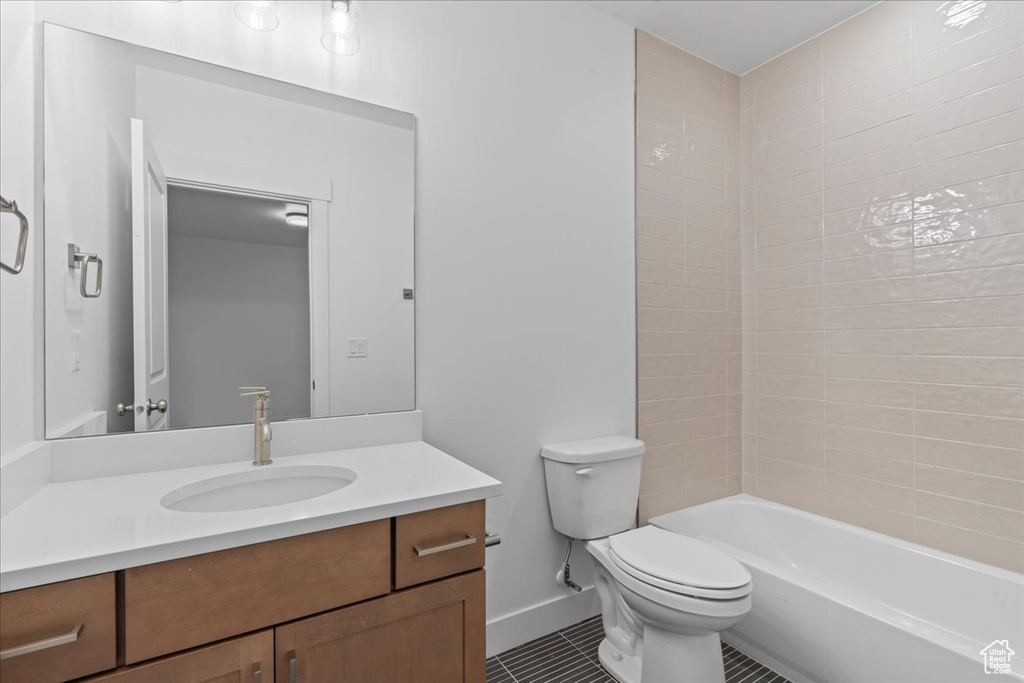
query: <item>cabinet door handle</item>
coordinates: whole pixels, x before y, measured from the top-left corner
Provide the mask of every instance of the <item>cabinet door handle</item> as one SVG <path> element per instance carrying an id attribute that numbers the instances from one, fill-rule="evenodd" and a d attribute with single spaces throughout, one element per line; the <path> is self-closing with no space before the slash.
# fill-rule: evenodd
<path id="1" fill-rule="evenodd" d="M 262 683 L 262 677 L 261 662 L 257 662 L 253 664 L 253 683 Z"/>
<path id="2" fill-rule="evenodd" d="M 44 639 L 20 646 L 0 651 L 0 660 L 4 660 L 33 653 L 67 644 L 73 643 L 78 640 L 83 624 L 79 623 L 72 628 L 69 632 L 65 634 Z"/>
<path id="3" fill-rule="evenodd" d="M 465 539 L 441 545 L 425 548 L 418 546 L 414 546 L 414 550 L 417 556 L 421 557 L 452 550 L 473 545 L 477 543 L 477 538 L 467 534 Z"/>
<path id="4" fill-rule="evenodd" d="M 297 658 L 295 650 L 290 650 L 287 654 L 289 665 L 289 683 L 297 683 L 298 679 L 297 664 Z"/>

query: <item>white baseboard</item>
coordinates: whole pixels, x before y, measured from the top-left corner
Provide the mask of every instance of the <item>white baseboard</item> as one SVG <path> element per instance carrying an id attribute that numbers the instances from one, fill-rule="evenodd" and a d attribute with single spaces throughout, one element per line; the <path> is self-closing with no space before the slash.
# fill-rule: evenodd
<path id="1" fill-rule="evenodd" d="M 486 652 L 489 657 L 553 632 L 570 626 L 600 613 L 600 602 L 597 594 L 592 586 L 585 588 L 582 592 L 570 594 L 531 606 L 489 621 L 487 625 Z"/>

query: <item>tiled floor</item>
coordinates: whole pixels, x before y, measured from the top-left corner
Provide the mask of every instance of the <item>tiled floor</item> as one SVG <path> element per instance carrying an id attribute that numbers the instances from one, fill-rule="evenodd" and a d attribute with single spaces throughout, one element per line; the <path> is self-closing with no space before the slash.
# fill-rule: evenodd
<path id="1" fill-rule="evenodd" d="M 582 622 L 487 659 L 486 683 L 615 683 L 614 679 L 599 665 L 598 648 L 603 636 L 600 616 Z M 723 643 L 723 655 L 726 672 L 726 683 L 790 683 L 787 679 L 777 674 L 731 646 Z"/>

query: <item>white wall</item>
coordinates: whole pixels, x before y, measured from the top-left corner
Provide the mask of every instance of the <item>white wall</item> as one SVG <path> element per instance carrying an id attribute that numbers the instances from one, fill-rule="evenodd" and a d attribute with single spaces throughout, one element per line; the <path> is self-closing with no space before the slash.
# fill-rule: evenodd
<path id="1" fill-rule="evenodd" d="M 38 230 L 39 206 L 37 199 L 42 190 L 37 173 L 41 168 L 35 158 L 35 99 L 36 69 L 34 64 L 37 41 L 31 29 L 35 14 L 35 2 L 1 2 L 0 7 L 0 192 L 6 199 L 16 201 L 30 221 L 30 239 L 24 271 L 16 277 L 0 270 L 0 456 L 12 453 L 43 435 L 43 308 L 42 233 Z M 15 231 L 9 223 L 11 216 L 4 215 L 0 227 L 0 258 L 6 263 L 12 262 L 16 243 Z"/>
<path id="2" fill-rule="evenodd" d="M 576 616 L 552 579 L 564 547 L 550 527 L 538 449 L 545 442 L 635 430 L 633 143 L 633 29 L 576 2 L 373 2 L 364 6 L 361 53 L 352 59 L 333 58 L 318 45 L 320 5 L 306 2 L 281 3 L 281 28 L 267 35 L 247 30 L 231 16 L 231 3 L 205 2 L 47 2 L 36 5 L 38 17 L 412 112 L 417 115 L 417 403 L 425 412 L 426 440 L 505 482 L 503 497 L 490 503 L 488 525 L 505 539 L 488 557 L 488 607 L 492 650 L 527 635 L 513 626 L 528 623 L 539 633 L 562 625 Z M 26 10 L 3 3 L 3 38 L 21 42 L 27 24 L 7 20 Z M 23 113 L 16 125 L 3 124 L 19 140 L 33 133 Z M 4 363 L 30 364 L 36 356 L 29 346 L 18 356 L 5 352 Z M 5 341 L 12 325 L 31 319 L 32 306 L 2 325 Z M 578 553 L 578 578 L 589 583 L 586 560 Z M 24 112 L 4 96 L 2 112 Z M 546 602 L 555 606 L 528 614 L 511 616 Z M 23 81 L 28 62 L 9 67 Z M 19 417 L 32 421 L 33 411 L 21 410 Z M 19 148 L 17 161 L 32 158 Z"/>
<path id="3" fill-rule="evenodd" d="M 45 251 L 47 357 L 46 362 L 47 434 L 57 437 L 73 433 L 93 414 L 107 412 L 102 431 L 132 430 L 132 417 L 118 417 L 112 408 L 119 401 L 132 402 L 132 343 L 130 167 L 130 120 L 134 107 L 134 69 L 127 57 L 128 50 L 115 43 L 98 44 L 79 33 L 47 34 L 45 81 L 46 178 L 47 188 Z M 84 298 L 80 293 L 81 265 L 73 270 L 67 266 L 67 243 L 75 243 L 82 251 L 96 253 L 103 261 L 103 289 L 100 298 Z M 81 335 L 80 368 L 71 367 L 71 334 Z M 93 263 L 88 267 L 88 287 L 91 291 L 97 269 Z"/>
<path id="4" fill-rule="evenodd" d="M 272 420 L 310 416 L 310 368 L 308 252 L 306 248 L 215 239 L 174 234 L 174 213 L 169 214 L 171 233 L 168 246 L 169 344 L 171 427 L 210 426 L 242 423 L 253 420 L 249 401 L 239 398 L 239 386 L 267 386 L 271 390 Z"/>

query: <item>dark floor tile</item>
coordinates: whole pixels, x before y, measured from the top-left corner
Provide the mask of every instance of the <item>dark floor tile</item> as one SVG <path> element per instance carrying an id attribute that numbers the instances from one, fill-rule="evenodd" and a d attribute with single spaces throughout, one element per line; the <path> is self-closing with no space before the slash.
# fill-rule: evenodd
<path id="1" fill-rule="evenodd" d="M 598 648 L 604 637 L 603 625 L 600 617 L 595 617 L 563 630 L 559 632 L 566 638 L 595 664 L 599 664 L 598 653 Z"/>
<path id="2" fill-rule="evenodd" d="M 515 680 L 495 656 L 486 661 L 486 683 L 516 683 Z"/>
<path id="3" fill-rule="evenodd" d="M 594 631 L 594 630 L 603 631 L 602 621 L 600 616 L 595 616 L 566 628 L 558 632 L 571 641 L 576 638 Z"/>
<path id="4" fill-rule="evenodd" d="M 500 654 L 496 656 L 502 664 L 510 670 L 518 668 L 531 662 L 544 662 L 574 653 L 574 649 L 568 641 L 556 632 L 524 644 Z"/>
<path id="5" fill-rule="evenodd" d="M 524 679 L 517 679 L 524 683 L 591 683 L 595 681 L 604 681 L 607 675 L 596 665 L 585 657 L 572 658 L 571 663 L 555 671 L 549 671 L 539 672 L 536 677 Z"/>
<path id="6" fill-rule="evenodd" d="M 598 649 L 603 637 L 603 627 L 600 617 L 594 617 L 500 654 L 487 660 L 487 683 L 615 683 L 614 679 L 599 665 Z M 787 679 L 723 641 L 722 648 L 727 683 L 790 683 Z"/>
<path id="7" fill-rule="evenodd" d="M 767 673 L 771 673 L 768 668 L 750 659 L 750 663 L 727 674 L 726 683 L 755 683 Z"/>
<path id="8" fill-rule="evenodd" d="M 572 681 L 592 663 L 558 632 L 498 655 L 498 659 L 512 675 L 517 683 L 559 683 Z"/>

